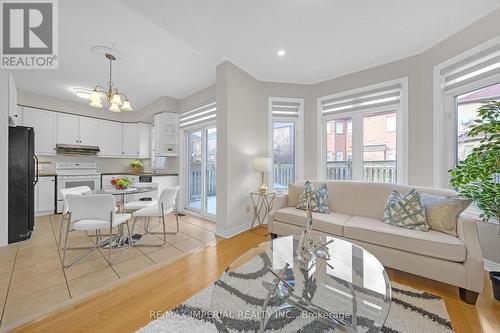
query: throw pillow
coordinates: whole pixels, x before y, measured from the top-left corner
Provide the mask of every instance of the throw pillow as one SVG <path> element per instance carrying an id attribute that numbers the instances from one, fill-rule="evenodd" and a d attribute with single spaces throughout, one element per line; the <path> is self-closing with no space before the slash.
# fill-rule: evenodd
<path id="1" fill-rule="evenodd" d="M 306 181 L 304 185 L 303 191 L 299 197 L 299 201 L 296 207 L 298 209 L 306 210 L 309 196 L 311 196 L 310 204 L 311 206 L 311 211 L 325 214 L 329 214 L 327 185 L 323 183 L 318 187 L 316 189 L 310 181 Z"/>
<path id="2" fill-rule="evenodd" d="M 293 184 L 289 184 L 288 189 L 288 206 L 291 207 L 295 207 L 298 205 L 300 196 L 302 192 L 303 188 L 303 186 Z"/>
<path id="3" fill-rule="evenodd" d="M 420 200 L 420 195 L 413 189 L 404 196 L 403 197 L 399 191 L 393 191 L 388 198 L 385 205 L 384 216 L 382 221 L 389 224 L 409 229 L 421 231 L 429 231 L 429 226 L 427 222 L 425 209 Z"/>
<path id="4" fill-rule="evenodd" d="M 458 216 L 469 206 L 472 201 L 470 199 L 458 196 L 439 196 L 423 193 L 421 195 L 421 201 L 425 208 L 427 221 L 431 229 L 449 234 L 457 237 L 457 224 Z"/>

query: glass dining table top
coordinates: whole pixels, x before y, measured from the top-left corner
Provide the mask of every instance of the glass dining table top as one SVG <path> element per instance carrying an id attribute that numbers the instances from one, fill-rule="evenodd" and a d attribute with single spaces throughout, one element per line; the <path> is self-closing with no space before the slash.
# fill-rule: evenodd
<path id="1" fill-rule="evenodd" d="M 340 331 L 355 332 L 376 332 L 382 328 L 388 315 L 391 302 L 391 287 L 386 271 L 378 259 L 365 249 L 345 240 L 329 236 L 313 235 L 315 245 L 328 244 L 322 248 L 329 254 L 321 259 L 318 254 L 311 260 L 307 268 L 301 268 L 297 258 L 297 253 L 300 236 L 292 236 L 280 237 L 261 244 L 245 253 L 231 264 L 216 283 L 212 294 L 211 309 L 222 325 L 229 331 L 238 330 L 244 327 L 251 328 L 258 332 L 262 312 L 266 315 L 265 325 L 266 331 L 293 332 L 299 331 L 310 332 Z M 281 274 L 292 292 L 270 272 L 268 268 L 275 274 Z M 264 312 L 263 305 L 269 292 L 272 296 Z M 274 293 L 269 291 L 273 285 L 278 287 Z"/>
<path id="2" fill-rule="evenodd" d="M 126 189 L 105 188 L 101 189 L 97 189 L 86 192 L 83 194 L 101 194 L 122 195 L 128 195 L 145 193 L 155 191 L 158 189 L 155 187 L 130 187 Z"/>

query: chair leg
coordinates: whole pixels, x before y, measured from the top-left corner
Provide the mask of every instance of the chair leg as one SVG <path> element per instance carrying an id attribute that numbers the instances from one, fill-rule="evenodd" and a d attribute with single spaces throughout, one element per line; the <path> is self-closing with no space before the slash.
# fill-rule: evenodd
<path id="1" fill-rule="evenodd" d="M 112 219 L 110 220 L 109 235 L 108 253 L 108 264 L 111 265 L 111 257 L 112 241 L 113 243 L 112 236 Z"/>
<path id="2" fill-rule="evenodd" d="M 69 230 L 69 225 L 66 231 L 66 235 L 65 238 L 64 247 L 62 263 L 65 268 L 65 262 L 67 247 L 68 236 Z"/>
<path id="3" fill-rule="evenodd" d="M 132 235 L 134 230 L 137 218 L 138 217 L 134 217 L 131 231 L 131 235 Z"/>
<path id="4" fill-rule="evenodd" d="M 62 213 L 61 214 L 60 227 L 58 243 L 58 248 L 60 248 L 61 244 L 62 231 L 64 219 L 64 215 L 66 214 Z M 69 224 L 68 227 L 69 229 Z"/>

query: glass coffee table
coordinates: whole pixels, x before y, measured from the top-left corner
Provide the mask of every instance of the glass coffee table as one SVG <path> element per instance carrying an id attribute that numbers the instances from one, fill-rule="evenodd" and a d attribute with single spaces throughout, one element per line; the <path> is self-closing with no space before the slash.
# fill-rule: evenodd
<path id="1" fill-rule="evenodd" d="M 352 332 L 376 332 L 382 328 L 388 315 L 391 302 L 391 289 L 388 277 L 383 266 L 370 252 L 348 241 L 328 236 L 313 236 L 314 244 L 327 244 L 324 248 L 322 259 L 317 256 L 310 261 L 307 268 L 300 268 L 297 259 L 297 249 L 300 236 L 292 236 L 280 237 L 261 244 L 247 252 L 231 264 L 216 283 L 212 294 L 211 309 L 219 325 L 229 332 L 258 332 L 262 331 L 283 332 L 335 332 L 339 331 Z"/>

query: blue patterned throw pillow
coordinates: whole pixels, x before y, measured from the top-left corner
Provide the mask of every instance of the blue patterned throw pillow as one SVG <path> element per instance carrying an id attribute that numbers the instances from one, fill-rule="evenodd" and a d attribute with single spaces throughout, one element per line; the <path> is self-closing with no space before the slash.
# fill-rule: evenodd
<path id="1" fill-rule="evenodd" d="M 299 202 L 296 208 L 299 209 L 306 210 L 309 196 L 311 196 L 311 200 L 310 203 L 312 212 L 316 212 L 326 214 L 330 213 L 328 205 L 328 196 L 327 185 L 323 183 L 318 187 L 314 188 L 313 184 L 309 181 L 305 181 L 304 188 L 299 198 Z"/>
<path id="2" fill-rule="evenodd" d="M 409 229 L 421 231 L 429 231 L 429 226 L 427 221 L 425 208 L 421 202 L 420 195 L 413 189 L 404 196 L 403 197 L 399 191 L 393 191 L 389 196 L 386 202 L 384 214 L 382 221 L 389 224 Z"/>

